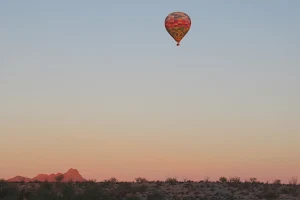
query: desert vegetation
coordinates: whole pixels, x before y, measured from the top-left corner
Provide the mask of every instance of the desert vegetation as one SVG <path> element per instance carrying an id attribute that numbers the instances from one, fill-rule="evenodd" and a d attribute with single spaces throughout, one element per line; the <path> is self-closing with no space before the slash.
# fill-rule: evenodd
<path id="1" fill-rule="evenodd" d="M 284 184 L 278 179 L 271 183 L 267 183 L 259 182 L 255 177 L 245 181 L 241 181 L 239 177 L 220 177 L 219 180 L 214 182 L 207 179 L 197 182 L 185 180 L 186 181 L 179 181 L 175 178 L 168 178 L 164 181 L 150 181 L 145 178 L 137 177 L 133 182 L 120 182 L 115 177 L 98 183 L 94 180 L 90 180 L 83 182 L 62 182 L 63 176 L 61 175 L 57 177 L 55 182 L 41 182 L 37 181 L 25 182 L 7 182 L 3 180 L 0 181 L 0 199 L 3 200 L 232 200 L 236 199 L 253 200 L 259 199 L 270 200 L 276 199 L 289 200 L 300 200 L 300 185 L 298 185 L 297 178 L 293 177 L 288 184 Z"/>

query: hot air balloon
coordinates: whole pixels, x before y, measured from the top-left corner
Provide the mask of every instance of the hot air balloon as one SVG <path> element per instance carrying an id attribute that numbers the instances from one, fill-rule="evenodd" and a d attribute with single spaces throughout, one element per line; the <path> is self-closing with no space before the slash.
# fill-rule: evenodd
<path id="1" fill-rule="evenodd" d="M 165 20 L 165 27 L 168 32 L 174 39 L 177 43 L 177 46 L 181 45 L 180 44 L 180 42 L 183 38 L 188 32 L 191 26 L 191 21 L 190 17 L 186 14 L 182 12 L 173 12 L 168 15 Z"/>

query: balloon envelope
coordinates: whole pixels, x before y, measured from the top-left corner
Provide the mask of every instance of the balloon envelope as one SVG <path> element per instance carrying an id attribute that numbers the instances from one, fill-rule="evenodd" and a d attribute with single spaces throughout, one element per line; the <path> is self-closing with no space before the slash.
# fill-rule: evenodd
<path id="1" fill-rule="evenodd" d="M 191 25 L 191 21 L 190 17 L 186 14 L 182 12 L 173 12 L 168 15 L 165 20 L 165 27 L 168 32 L 174 39 L 177 43 L 177 46 L 181 45 L 180 44 L 180 42 L 190 29 Z"/>

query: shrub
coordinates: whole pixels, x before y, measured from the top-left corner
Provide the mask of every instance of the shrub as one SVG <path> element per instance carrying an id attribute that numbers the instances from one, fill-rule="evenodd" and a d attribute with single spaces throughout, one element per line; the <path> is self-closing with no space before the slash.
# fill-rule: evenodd
<path id="1" fill-rule="evenodd" d="M 90 199 L 104 200 L 108 200 L 113 199 L 111 196 L 111 195 L 106 194 L 99 186 L 95 184 L 95 185 L 89 187 L 85 190 L 83 194 L 79 195 L 78 196 L 77 198 L 81 200 Z"/>
<path id="2" fill-rule="evenodd" d="M 253 177 L 251 177 L 250 180 L 251 183 L 257 183 L 257 178 Z"/>
<path id="3" fill-rule="evenodd" d="M 49 190 L 52 188 L 52 184 L 47 181 L 45 181 L 45 182 L 41 184 L 41 187 L 46 189 Z"/>
<path id="4" fill-rule="evenodd" d="M 146 178 L 138 177 L 134 179 L 136 180 L 135 181 L 138 183 L 147 183 L 148 181 Z"/>
<path id="5" fill-rule="evenodd" d="M 124 198 L 126 194 L 133 193 L 133 188 L 131 184 L 126 182 L 122 182 L 121 184 L 120 182 L 114 192 L 116 196 L 116 197 L 120 198 Z"/>
<path id="6" fill-rule="evenodd" d="M 140 185 L 133 187 L 135 193 L 136 192 L 142 193 L 146 191 L 148 187 L 145 185 Z"/>
<path id="7" fill-rule="evenodd" d="M 289 188 L 285 186 L 286 187 L 282 187 L 280 191 L 282 194 L 289 194 L 290 190 Z"/>
<path id="8" fill-rule="evenodd" d="M 209 177 L 205 177 L 204 180 L 204 182 L 209 182 L 210 177 L 209 179 Z"/>
<path id="9" fill-rule="evenodd" d="M 51 191 L 44 188 L 42 188 L 38 189 L 35 193 L 34 191 L 33 195 L 28 199 L 33 200 L 52 200 L 57 199 L 57 195 L 56 195 L 52 192 Z"/>
<path id="10" fill-rule="evenodd" d="M 266 191 L 266 192 L 262 194 L 262 197 L 268 199 L 275 199 L 279 197 L 278 193 L 277 192 L 273 190 L 268 190 L 270 191 Z"/>
<path id="11" fill-rule="evenodd" d="M 136 196 L 131 196 L 133 197 L 126 197 L 125 200 L 142 200 L 140 198 Z"/>
<path id="12" fill-rule="evenodd" d="M 169 184 L 174 185 L 178 182 L 176 178 L 167 178 L 165 182 Z"/>
<path id="13" fill-rule="evenodd" d="M 282 184 L 281 183 L 281 180 L 277 179 L 275 180 L 274 180 L 273 184 L 278 185 Z"/>
<path id="14" fill-rule="evenodd" d="M 62 184 L 61 188 L 61 192 L 63 197 L 63 199 L 70 200 L 74 199 L 75 197 L 75 193 L 74 189 L 71 184 L 67 183 L 63 183 L 65 184 Z"/>
<path id="15" fill-rule="evenodd" d="M 249 189 L 251 185 L 252 184 L 248 181 L 245 181 L 241 186 L 241 188 L 245 189 Z"/>
<path id="16" fill-rule="evenodd" d="M 105 181 L 108 182 L 113 183 L 117 183 L 119 181 L 114 177 L 111 178 Z"/>
<path id="17" fill-rule="evenodd" d="M 237 184 L 241 182 L 240 179 L 240 177 L 231 177 L 230 179 L 229 177 L 229 182 L 235 184 Z"/>
<path id="18" fill-rule="evenodd" d="M 298 184 L 298 180 L 297 177 L 292 177 L 292 178 L 289 182 L 289 184 L 293 185 L 297 185 Z"/>
<path id="19" fill-rule="evenodd" d="M 149 194 L 147 197 L 147 200 L 165 200 L 165 199 L 164 195 L 158 192 L 154 192 L 156 193 Z"/>
<path id="20" fill-rule="evenodd" d="M 18 185 L 13 184 L 3 181 L 4 182 L 0 182 L 0 199 L 4 198 L 5 199 L 17 199 L 18 194 L 19 196 L 19 192 L 17 186 Z"/>
<path id="21" fill-rule="evenodd" d="M 226 177 L 220 177 L 219 180 L 221 183 L 226 183 L 228 181 Z"/>

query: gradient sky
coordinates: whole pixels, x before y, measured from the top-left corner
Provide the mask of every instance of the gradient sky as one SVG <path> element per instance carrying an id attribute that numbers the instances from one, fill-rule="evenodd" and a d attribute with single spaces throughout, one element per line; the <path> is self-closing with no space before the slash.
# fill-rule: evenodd
<path id="1" fill-rule="evenodd" d="M 138 176 L 154 180 L 174 176 L 180 179 L 200 180 L 206 177 L 213 179 L 223 176 L 240 176 L 243 180 L 253 176 L 263 181 L 278 179 L 286 181 L 293 176 L 300 176 L 300 22 L 300 1 L 258 0 L 239 1 L 195 0 L 186 1 L 170 0 L 143 1 L 139 0 L 92 0 L 88 1 L 62 0 L 45 1 L 31 0 L 24 1 L 2 0 L 0 4 L 0 178 L 10 178 L 16 175 L 32 177 L 39 173 L 66 172 L 70 167 L 78 169 L 85 178 L 103 180 L 113 176 L 120 180 L 132 180 Z M 184 11 L 192 18 L 192 27 L 179 47 L 166 31 L 164 25 L 165 16 L 174 11 Z"/>

